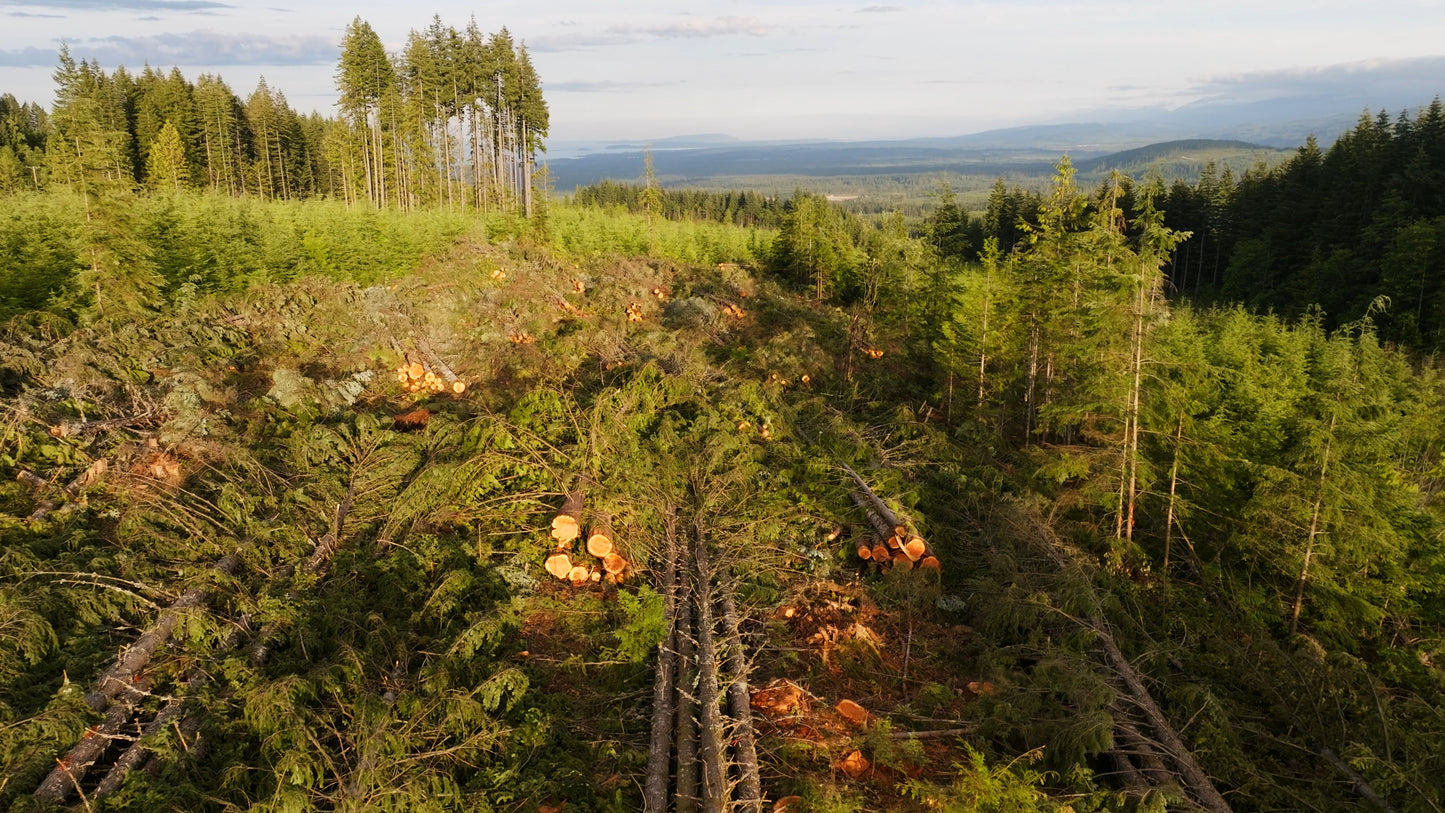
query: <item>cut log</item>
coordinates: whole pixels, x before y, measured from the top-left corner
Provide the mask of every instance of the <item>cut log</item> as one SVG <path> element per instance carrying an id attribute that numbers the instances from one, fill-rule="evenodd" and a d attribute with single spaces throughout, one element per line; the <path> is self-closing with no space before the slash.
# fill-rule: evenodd
<path id="1" fill-rule="evenodd" d="M 113 697 L 103 721 L 85 732 L 80 741 L 61 758 L 32 795 L 37 799 L 63 803 L 85 778 L 91 766 L 100 759 L 129 720 L 135 707 L 145 696 L 149 688 L 148 683 L 142 681 L 125 687 L 123 691 Z"/>
<path id="2" fill-rule="evenodd" d="M 580 586 L 588 582 L 589 576 L 589 572 L 587 568 L 579 565 L 574 565 L 569 571 L 566 578 L 575 586 Z"/>
<path id="3" fill-rule="evenodd" d="M 904 552 L 912 561 L 916 562 L 923 558 L 927 552 L 927 548 L 926 544 L 922 538 L 917 536 L 908 536 L 902 547 Z"/>
<path id="4" fill-rule="evenodd" d="M 598 513 L 591 517 L 591 528 L 586 545 L 588 553 L 600 559 L 607 557 L 614 549 L 613 533 L 610 523 L 610 515 L 603 513 Z"/>
<path id="5" fill-rule="evenodd" d="M 941 561 L 935 556 L 928 555 L 930 556 L 924 556 L 918 563 L 919 567 L 929 568 L 936 570 L 941 570 Z"/>
<path id="6" fill-rule="evenodd" d="M 626 569 L 628 565 L 628 561 L 619 554 L 612 552 L 606 555 L 603 559 L 603 568 L 606 573 L 616 576 L 622 574 Z"/>
<path id="7" fill-rule="evenodd" d="M 697 659 L 695 643 L 696 617 L 691 579 L 681 576 L 677 641 L 678 649 L 678 669 L 676 679 L 676 794 L 674 806 L 677 813 L 696 813 L 699 806 L 698 726 L 695 714 L 698 705 L 692 692 L 697 682 Z M 691 546 L 683 544 L 680 557 L 682 570 L 686 571 L 691 568 L 693 560 Z"/>
<path id="8" fill-rule="evenodd" d="M 872 556 L 872 560 L 881 564 L 891 560 L 891 553 L 884 543 L 878 542 L 873 547 L 871 551 Z"/>
<path id="9" fill-rule="evenodd" d="M 865 725 L 869 718 L 868 712 L 859 704 L 849 699 L 843 699 L 835 706 L 835 710 L 843 717 L 851 723 L 857 726 L 861 726 Z"/>
<path id="10" fill-rule="evenodd" d="M 559 542 L 570 542 L 578 538 L 580 534 L 580 522 L 584 501 L 584 493 L 580 488 L 568 494 L 558 514 L 552 521 L 552 537 Z"/>
<path id="11" fill-rule="evenodd" d="M 57 501 L 51 500 L 44 500 L 39 503 L 31 514 L 27 516 L 27 521 L 32 522 L 39 522 L 43 520 L 61 506 Z"/>
<path id="12" fill-rule="evenodd" d="M 892 554 L 892 566 L 905 570 L 909 570 L 913 569 L 914 563 L 906 554 L 901 551 L 897 551 Z"/>
<path id="13" fill-rule="evenodd" d="M 93 462 L 89 467 L 64 488 L 64 492 L 71 497 L 76 496 L 79 492 L 100 482 L 108 471 L 108 463 L 106 459 L 100 458 Z"/>
<path id="14" fill-rule="evenodd" d="M 840 464 L 856 483 L 862 491 L 870 505 L 887 524 L 887 529 L 880 535 L 885 535 L 904 525 L 888 507 L 867 484 L 858 473 L 846 464 L 840 462 Z"/>
<path id="15" fill-rule="evenodd" d="M 332 527 L 317 541 L 315 549 L 302 567 L 302 573 L 308 576 L 323 577 L 328 570 L 331 558 L 341 545 L 343 538 L 341 533 L 353 507 L 356 494 L 357 482 L 353 476 L 343 501 L 334 508 Z M 266 625 L 253 641 L 248 649 L 249 658 L 254 667 L 263 664 L 269 656 L 279 624 L 274 621 Z M 289 601 L 300 597 L 300 587 L 294 587 L 286 593 Z"/>
<path id="16" fill-rule="evenodd" d="M 569 554 L 564 551 L 555 551 L 546 558 L 544 566 L 547 572 L 555 578 L 562 580 L 567 579 L 572 568 Z"/>
<path id="17" fill-rule="evenodd" d="M 1116 750 L 1122 748 L 1122 754 L 1132 767 L 1137 763 L 1136 772 L 1145 782 L 1146 786 L 1161 787 L 1172 783 L 1173 779 L 1152 743 L 1144 737 L 1117 702 L 1110 706 L 1109 710 L 1114 719 L 1114 730 L 1116 741 Z"/>
<path id="18" fill-rule="evenodd" d="M 433 351 L 425 335 L 418 333 L 413 337 L 418 350 L 425 359 L 436 372 L 438 378 L 442 379 L 448 386 L 460 379 L 453 370 Z"/>
<path id="19" fill-rule="evenodd" d="M 1123 694 L 1141 713 L 1174 763 L 1186 789 L 1200 806 L 1215 813 L 1227 813 L 1231 808 L 1195 759 L 1146 688 L 1142 676 L 1123 655 L 1112 633 L 1104 623 L 1087 617 L 1085 621 L 1096 633 L 1110 665 L 1127 691 Z"/>
<path id="20" fill-rule="evenodd" d="M 1359 796 L 1371 802 L 1387 813 L 1396 813 L 1396 809 L 1385 799 L 1378 794 L 1374 790 L 1363 777 L 1330 749 L 1324 746 L 1318 746 L 1315 750 L 1319 754 L 1337 770 L 1350 780 L 1353 791 Z"/>
<path id="21" fill-rule="evenodd" d="M 139 415 L 98 421 L 83 421 L 60 424 L 49 428 L 49 433 L 55 437 L 63 438 L 89 435 L 112 428 L 129 427 L 147 421 L 152 413 L 148 412 Z"/>
<path id="22" fill-rule="evenodd" d="M 408 377 L 412 380 L 421 380 L 427 371 L 423 365 L 417 361 L 413 361 L 408 365 L 407 370 Z"/>
<path id="23" fill-rule="evenodd" d="M 561 515 L 553 519 L 551 535 L 557 542 L 559 547 L 565 546 L 580 537 L 580 526 L 574 518 L 566 515 Z"/>
<path id="24" fill-rule="evenodd" d="M 722 813 L 727 802 L 728 788 L 723 725 L 720 706 L 721 688 L 713 611 L 712 569 L 709 564 L 706 536 L 700 517 L 695 524 L 695 544 L 696 580 L 694 597 L 699 612 L 697 633 L 699 673 L 698 689 L 700 754 L 702 769 L 702 813 Z"/>
<path id="25" fill-rule="evenodd" d="M 182 717 L 186 706 L 185 695 L 175 694 L 170 697 L 162 709 L 141 730 L 141 736 L 130 743 L 114 762 L 96 787 L 92 799 L 99 799 L 119 789 L 129 773 L 139 767 L 151 754 L 150 748 L 156 735 L 174 724 L 178 729 L 188 726 L 199 715 L 193 715 L 188 719 Z M 185 685 L 187 695 L 193 695 L 212 680 L 207 670 L 198 666 L 192 669 Z M 244 625 L 240 625 L 233 630 L 217 649 L 218 653 L 228 652 L 239 645 L 245 634 Z M 190 740 L 190 736 L 183 736 L 183 742 Z"/>
<path id="26" fill-rule="evenodd" d="M 872 766 L 868 759 L 858 750 L 852 750 L 834 767 L 852 779 L 858 779 Z"/>
<path id="27" fill-rule="evenodd" d="M 889 535 L 884 542 L 890 551 L 901 551 L 902 545 L 900 539 L 897 535 Z"/>
<path id="28" fill-rule="evenodd" d="M 872 546 L 866 542 L 860 542 L 857 546 L 857 553 L 859 557 L 864 560 L 872 560 Z"/>

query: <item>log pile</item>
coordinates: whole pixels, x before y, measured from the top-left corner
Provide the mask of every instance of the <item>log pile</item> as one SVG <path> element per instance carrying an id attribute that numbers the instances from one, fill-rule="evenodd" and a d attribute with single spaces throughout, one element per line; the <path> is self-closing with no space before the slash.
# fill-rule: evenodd
<path id="1" fill-rule="evenodd" d="M 449 392 L 459 395 L 465 392 L 467 385 L 448 370 L 434 371 L 421 361 L 404 362 L 395 370 L 396 376 L 404 391 L 411 393 L 429 392 L 437 394 Z"/>
<path id="2" fill-rule="evenodd" d="M 896 568 L 910 570 L 916 567 L 941 570 L 941 562 L 926 541 L 914 532 L 865 487 L 865 492 L 854 491 L 849 495 L 866 517 L 872 533 L 871 538 L 857 542 L 856 548 L 859 558 L 876 566 L 884 573 Z"/>
<path id="3" fill-rule="evenodd" d="M 888 506 L 850 466 L 839 463 L 859 488 L 849 494 L 851 499 L 863 513 L 873 534 L 868 540 L 858 542 L 856 548 L 859 558 L 876 566 L 884 573 L 898 567 L 909 571 L 916 567 L 941 570 L 941 562 L 929 544 L 891 510 Z"/>
<path id="4" fill-rule="evenodd" d="M 626 316 L 628 322 L 641 323 L 644 319 L 642 309 L 640 303 L 632 302 L 626 308 Z"/>
<path id="5" fill-rule="evenodd" d="M 605 580 L 611 584 L 624 580 L 631 562 L 618 550 L 609 515 L 595 511 L 588 517 L 590 526 L 585 538 L 582 533 L 584 491 L 580 488 L 569 493 L 561 508 L 552 521 L 551 536 L 556 543 L 544 562 L 544 569 L 556 579 L 570 582 L 575 588 Z M 575 544 L 580 538 L 583 542 L 582 551 L 574 550 Z"/>

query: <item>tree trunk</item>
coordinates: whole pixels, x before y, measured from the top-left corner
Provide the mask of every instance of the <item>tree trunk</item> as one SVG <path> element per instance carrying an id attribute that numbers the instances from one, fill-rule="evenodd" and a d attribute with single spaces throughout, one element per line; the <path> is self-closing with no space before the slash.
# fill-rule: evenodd
<path id="1" fill-rule="evenodd" d="M 103 712 L 111 701 L 120 693 L 130 687 L 157 651 L 169 638 L 181 611 L 201 605 L 210 597 L 206 587 L 197 586 L 186 591 L 156 622 L 119 656 L 115 664 L 98 679 L 92 691 L 86 694 L 85 701 L 94 711 Z M 241 564 L 240 557 L 228 554 L 217 561 L 212 570 L 224 576 L 232 576 Z"/>
<path id="2" fill-rule="evenodd" d="M 1166 525 L 1162 569 L 1167 585 L 1171 548 L 1173 527 L 1177 497 L 1177 490 L 1182 442 L 1183 412 L 1181 412 L 1177 420 L 1175 441 L 1171 466 L 1169 495 L 1166 514 Z"/>
<path id="3" fill-rule="evenodd" d="M 690 693 L 697 682 L 697 659 L 694 641 L 695 618 L 693 595 L 694 589 L 690 580 L 684 577 L 681 581 L 679 604 L 680 622 L 677 632 L 678 653 L 677 657 L 678 671 L 676 681 L 676 795 L 675 810 L 679 813 L 696 813 L 699 799 L 697 754 L 698 750 L 697 723 L 695 718 L 696 700 Z M 691 569 L 692 559 L 684 545 L 683 558 L 684 570 Z"/>
<path id="4" fill-rule="evenodd" d="M 716 644 L 714 634 L 715 624 L 712 609 L 713 593 L 711 584 L 712 572 L 709 565 L 703 528 L 698 522 L 695 541 L 696 573 L 695 603 L 698 609 L 698 639 L 700 756 L 702 765 L 702 809 L 704 813 L 722 813 L 728 794 L 724 756 L 723 727 L 720 706 L 720 684 Z"/>
<path id="5" fill-rule="evenodd" d="M 675 512 L 669 507 L 666 516 L 666 561 L 663 579 L 667 633 L 659 650 L 654 687 L 652 725 L 644 793 L 644 810 L 648 813 L 666 813 L 668 797 L 667 793 L 671 752 L 669 739 L 674 725 L 674 674 L 678 631 L 677 546 Z"/>
<path id="6" fill-rule="evenodd" d="M 737 800 L 742 803 L 740 809 L 746 813 L 760 813 L 762 801 L 759 764 L 756 749 L 756 737 L 752 723 L 750 694 L 747 676 L 749 671 L 742 640 L 738 613 L 731 589 L 723 588 L 722 600 L 724 631 L 727 639 L 726 646 L 730 683 L 728 691 L 735 746 L 735 757 L 738 773 Z"/>
<path id="7" fill-rule="evenodd" d="M 1318 482 L 1317 495 L 1313 505 L 1312 513 L 1302 565 L 1298 580 L 1291 616 L 1290 635 L 1297 634 L 1304 595 L 1316 541 L 1320 532 L 1320 518 L 1322 510 L 1334 430 L 1338 412 L 1332 413 Z"/>
<path id="8" fill-rule="evenodd" d="M 81 740 L 59 760 L 33 794 L 36 799 L 63 803 L 85 778 L 90 768 L 105 752 L 130 719 L 136 705 L 145 697 L 149 687 L 148 683 L 140 681 L 125 686 L 111 698 L 104 720 L 86 731 Z"/>

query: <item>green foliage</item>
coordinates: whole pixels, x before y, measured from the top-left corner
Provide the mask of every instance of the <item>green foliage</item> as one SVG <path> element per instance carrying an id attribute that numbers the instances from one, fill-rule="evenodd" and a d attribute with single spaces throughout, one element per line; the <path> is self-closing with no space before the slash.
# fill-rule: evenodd
<path id="1" fill-rule="evenodd" d="M 809 290 L 815 302 L 823 302 L 844 294 L 850 286 L 856 285 L 856 276 L 863 261 L 857 245 L 861 234 L 860 224 L 832 205 L 821 195 L 807 194 L 798 189 L 785 205 L 782 226 L 769 251 L 768 268 L 803 289 Z"/>
<path id="2" fill-rule="evenodd" d="M 689 263 L 704 264 L 756 262 L 762 247 L 772 238 L 768 230 L 745 230 L 725 225 L 694 221 L 660 221 L 649 226 L 646 219 L 620 211 L 578 206 L 554 206 L 549 210 L 548 235 L 549 245 L 563 255 L 578 258 L 616 254 L 627 256 L 644 256 L 650 254 Z"/>
<path id="3" fill-rule="evenodd" d="M 622 591 L 618 592 L 618 600 L 625 622 L 617 631 L 618 646 L 608 654 L 615 657 L 639 663 L 653 655 L 666 636 L 667 631 L 663 596 L 644 584 L 636 592 Z"/>
<path id="4" fill-rule="evenodd" d="M 656 211 L 668 220 L 700 220 L 750 228 L 778 229 L 781 225 L 783 207 L 778 197 L 754 192 L 711 192 L 695 189 L 666 189 L 656 187 Z M 622 205 L 632 214 L 643 214 L 646 210 L 646 197 L 651 186 L 620 183 L 612 180 L 604 180 L 596 184 L 578 188 L 571 199 L 575 204 L 607 209 Z"/>
<path id="5" fill-rule="evenodd" d="M 1095 625 L 1107 625 L 1165 714 L 1224 791 L 1261 808 L 1330 809 L 1352 804 L 1338 775 L 1308 752 L 1328 744 L 1389 799 L 1439 801 L 1442 628 L 1441 391 L 1438 372 L 1376 337 L 1378 312 L 1347 326 L 1165 304 L 1156 272 L 1176 239 L 1153 208 L 1164 193 L 1117 178 L 1090 195 L 1063 164 L 1054 191 L 1023 217 L 1017 244 L 985 242 L 980 264 L 939 250 L 973 236 L 974 220 L 944 210 L 922 241 L 896 216 L 870 227 L 819 200 L 797 199 L 781 234 L 572 205 L 553 207 L 545 232 L 517 219 L 187 192 L 145 196 L 104 185 L 15 195 L 0 224 L 7 323 L 0 342 L 0 462 L 41 478 L 1 484 L 0 757 L 11 770 L 0 804 L 15 806 L 93 719 L 77 695 L 177 594 L 204 583 L 211 598 L 185 611 L 148 670 L 142 716 L 183 695 L 211 748 L 201 757 L 179 728 L 153 738 L 157 762 L 99 805 L 138 809 L 528 809 L 563 800 L 584 810 L 632 806 L 652 654 L 664 636 L 663 600 L 649 581 L 665 547 L 664 518 L 717 554 L 717 574 L 754 619 L 819 577 L 867 608 L 878 643 L 844 643 L 825 669 L 794 639 L 757 664 L 834 697 L 866 684 L 881 719 L 890 691 L 918 710 L 972 725 L 976 739 L 947 778 L 907 780 L 897 790 L 944 809 L 1162 810 L 1180 796 L 1116 791 L 1089 770 L 1114 751 L 1122 689 L 1100 662 Z M 836 461 L 852 464 L 930 541 L 945 569 L 854 580 L 823 531 L 861 524 Z M 547 522 L 565 491 L 585 478 L 589 511 L 607 511 L 637 581 L 576 591 L 542 574 Z M 798 757 L 785 781 L 818 809 L 896 804 L 887 782 L 844 783 L 829 772 L 826 745 L 797 741 L 764 758 Z M 469 384 L 463 397 L 401 393 L 387 369 L 435 354 Z M 882 775 L 945 760 L 880 724 L 862 739 Z M 167 140 L 161 77 L 152 77 L 133 162 Z M 1399 239 L 1396 260 L 1412 276 L 1432 244 L 1424 224 Z M 197 86 L 196 119 L 171 119 L 183 145 L 217 111 Z M 215 188 L 260 182 L 252 156 L 233 178 L 204 174 Z M 118 204 L 113 215 L 86 222 L 87 195 Z M 419 45 L 466 49 L 439 24 Z M 391 195 L 394 162 L 384 139 L 375 157 Z M 245 565 L 228 579 L 209 568 L 232 551 Z M 909 681 L 893 681 L 903 640 L 910 642 Z M 1024 202 L 1001 193 L 992 229 Z M 761 258 L 792 258 L 773 276 L 752 271 Z M 109 473 L 64 490 L 100 459 Z M 641 324 L 623 320 L 631 302 L 648 306 Z M 747 291 L 746 319 L 723 315 Z M 396 417 L 426 407 L 425 426 Z M 48 498 L 57 510 L 25 521 Z M 745 633 L 782 635 L 780 622 Z"/>
<path id="6" fill-rule="evenodd" d="M 1038 750 L 1028 752 L 1007 765 L 989 767 L 984 754 L 965 744 L 966 762 L 955 766 L 957 775 L 950 786 L 942 789 L 930 783 L 911 780 L 904 783 L 902 789 L 906 795 L 935 809 L 952 812 L 975 811 L 979 813 L 1004 813 L 1014 811 L 1057 811 L 1071 808 L 1054 800 L 1040 789 L 1051 777 L 1030 767 L 1042 757 Z"/>

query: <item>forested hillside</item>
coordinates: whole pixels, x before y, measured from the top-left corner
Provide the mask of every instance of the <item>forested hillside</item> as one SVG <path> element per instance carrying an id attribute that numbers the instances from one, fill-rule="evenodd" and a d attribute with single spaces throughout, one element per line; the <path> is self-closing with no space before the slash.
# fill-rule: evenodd
<path id="1" fill-rule="evenodd" d="M 544 107 L 439 104 L 430 131 L 387 124 L 405 81 L 357 89 L 335 134 L 337 184 L 301 194 L 259 150 L 245 153 L 245 189 L 209 181 L 214 165 L 185 140 L 169 165 L 158 134 L 143 166 L 116 77 L 63 55 L 54 111 L 6 102 L 8 152 L 33 177 L 7 193 L 0 235 L 0 805 L 12 810 L 1047 810 L 1440 810 L 1445 759 L 1445 551 L 1445 402 L 1436 359 L 1382 338 L 1398 326 L 1383 302 L 1333 317 L 1301 304 L 1281 316 L 1199 301 L 1181 279 L 1206 231 L 1180 232 L 1169 208 L 1197 191 L 1117 175 L 1082 190 L 1067 159 L 1044 196 L 996 187 L 986 217 L 969 217 L 948 195 L 919 234 L 898 214 L 871 225 L 812 194 L 777 201 L 603 187 L 594 203 L 550 201 L 494 179 L 523 179 Z M 375 53 L 359 20 L 342 50 L 342 68 Z M 1276 199 L 1277 231 L 1312 221 L 1284 204 Z M 1250 269 L 1236 247 L 1223 267 Z"/>
<path id="2" fill-rule="evenodd" d="M 1166 204 L 1170 226 L 1192 231 L 1170 270 L 1171 284 L 1181 295 L 1207 302 L 1239 302 L 1297 317 L 1316 305 L 1324 310 L 1328 326 L 1337 327 L 1363 317 L 1382 296 L 1389 304 L 1375 309 L 1373 317 L 1386 337 L 1425 352 L 1437 350 L 1445 336 L 1445 301 L 1438 270 L 1445 261 L 1445 111 L 1438 98 L 1414 117 L 1364 114 L 1354 129 L 1323 150 L 1311 140 L 1289 161 L 1273 169 L 1258 169 L 1236 179 L 1231 173 L 1208 173 L 1196 184 L 1176 184 Z"/>

